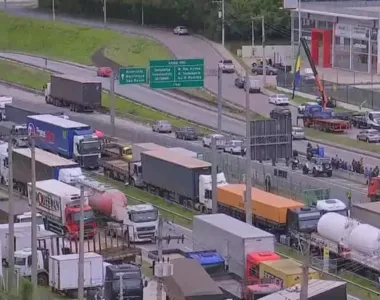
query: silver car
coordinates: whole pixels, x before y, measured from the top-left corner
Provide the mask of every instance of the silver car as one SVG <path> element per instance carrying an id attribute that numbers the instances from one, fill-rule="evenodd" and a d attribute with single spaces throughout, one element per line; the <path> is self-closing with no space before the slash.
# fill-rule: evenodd
<path id="1" fill-rule="evenodd" d="M 224 152 L 228 152 L 228 153 L 241 155 L 242 154 L 242 150 L 243 142 L 242 140 L 229 140 L 226 144 L 224 148 Z"/>
<path id="2" fill-rule="evenodd" d="M 171 133 L 172 131 L 172 126 L 169 121 L 165 120 L 157 120 L 159 121 L 155 121 L 152 126 L 152 130 L 153 132 L 166 133 Z"/>
<path id="3" fill-rule="evenodd" d="M 175 33 L 173 34 L 182 35 L 188 35 L 188 31 L 187 27 L 183 26 L 179 26 L 175 27 L 173 31 Z"/>
<path id="4" fill-rule="evenodd" d="M 378 130 L 374 129 L 365 129 L 367 130 L 360 131 L 357 136 L 357 140 L 360 141 L 365 141 L 369 143 L 376 143 L 380 142 L 380 133 Z"/>
<path id="5" fill-rule="evenodd" d="M 292 139 L 296 140 L 305 139 L 305 135 L 304 130 L 302 127 L 292 127 Z"/>

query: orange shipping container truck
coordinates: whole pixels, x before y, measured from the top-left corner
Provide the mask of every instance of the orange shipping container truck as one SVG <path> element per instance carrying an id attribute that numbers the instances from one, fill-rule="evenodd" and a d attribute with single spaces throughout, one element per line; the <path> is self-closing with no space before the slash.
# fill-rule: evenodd
<path id="1" fill-rule="evenodd" d="M 294 209 L 304 207 L 304 204 L 299 202 L 254 188 L 252 188 L 252 213 L 255 218 L 253 223 L 264 222 L 268 224 L 286 226 L 287 213 L 288 209 Z M 245 185 L 241 184 L 228 184 L 217 188 L 217 193 L 219 208 L 220 206 L 219 212 L 221 212 L 235 216 L 240 213 L 242 219 L 245 218 L 243 195 L 245 191 Z"/>

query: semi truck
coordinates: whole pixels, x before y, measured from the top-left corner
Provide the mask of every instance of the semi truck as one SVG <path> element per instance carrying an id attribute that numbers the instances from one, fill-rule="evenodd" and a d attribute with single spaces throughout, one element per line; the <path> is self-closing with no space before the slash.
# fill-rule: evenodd
<path id="1" fill-rule="evenodd" d="M 102 86 L 99 80 L 91 78 L 87 78 L 76 76 L 51 74 L 51 82 L 46 84 L 44 87 L 45 93 L 45 100 L 47 104 L 51 104 L 60 107 L 69 107 L 71 111 L 80 112 L 92 112 L 97 108 L 101 106 Z"/>
<path id="2" fill-rule="evenodd" d="M 6 120 L 14 122 L 18 124 L 27 124 L 27 116 L 34 115 L 47 114 L 59 116 L 65 118 L 67 118 L 65 114 L 63 109 L 55 107 L 48 106 L 44 104 L 41 104 L 24 100 L 14 99 L 12 103 L 5 104 L 5 108 Z"/>
<path id="3" fill-rule="evenodd" d="M 109 234 L 127 239 L 133 242 L 150 242 L 155 241 L 155 239 L 158 227 L 158 210 L 150 204 L 128 205 L 126 196 L 118 190 L 110 186 L 105 185 L 97 181 L 86 178 L 80 181 L 80 184 L 84 186 L 88 194 L 89 204 L 94 211 L 106 221 Z"/>
<path id="4" fill-rule="evenodd" d="M 36 169 L 36 181 L 52 179 L 64 179 L 68 181 L 73 180 L 72 175 L 78 173 L 76 170 L 80 170 L 80 175 L 82 175 L 78 164 L 72 161 L 37 148 L 35 149 Z M 19 148 L 12 151 L 14 183 L 15 189 L 20 192 L 24 196 L 28 196 L 28 191 L 27 184 L 32 181 L 31 162 L 31 150 L 28 148 Z M 71 178 L 66 179 L 67 175 Z"/>
<path id="5" fill-rule="evenodd" d="M 141 152 L 141 175 L 144 185 L 149 192 L 160 196 L 166 199 L 180 204 L 188 208 L 197 210 L 206 213 L 211 212 L 212 205 L 211 164 L 201 160 L 176 153 L 167 149 L 162 150 L 156 150 Z M 217 185 L 221 186 L 227 183 L 223 172 L 217 175 Z"/>
<path id="6" fill-rule="evenodd" d="M 48 271 L 49 277 L 49 286 L 55 291 L 75 298 L 78 290 L 78 274 L 79 254 L 66 254 L 64 255 L 54 255 L 49 257 Z M 89 252 L 84 254 L 84 280 L 83 284 L 85 290 L 95 290 L 103 286 L 103 257 L 97 253 Z"/>
<path id="7" fill-rule="evenodd" d="M 12 136 L 12 142 L 15 147 L 27 147 L 28 145 L 28 131 L 26 125 L 20 125 L 14 122 L 7 120 L 8 121 L 4 121 L 0 122 L 0 139 L 5 141 L 9 141 L 9 137 Z"/>
<path id="8" fill-rule="evenodd" d="M 67 158 L 72 159 L 77 162 L 82 167 L 90 169 L 95 169 L 99 167 L 98 160 L 101 156 L 101 145 L 100 141 L 94 133 L 94 130 L 88 125 L 59 117 L 51 115 L 36 115 L 27 117 L 27 124 L 29 136 L 35 137 L 35 146 Z"/>
<path id="9" fill-rule="evenodd" d="M 79 237 L 80 218 L 81 214 L 80 209 L 80 202 L 81 200 L 80 189 L 57 180 L 53 179 L 47 179 L 49 180 L 37 181 L 36 184 L 36 196 L 37 210 L 44 218 L 46 229 L 61 235 L 66 236 L 72 239 L 78 239 Z M 92 238 L 95 234 L 97 227 L 92 208 L 88 205 L 88 199 L 87 195 L 84 195 L 84 231 L 85 237 Z M 31 183 L 28 183 L 28 194 L 29 204 L 31 205 L 32 200 L 31 189 L 32 188 Z"/>

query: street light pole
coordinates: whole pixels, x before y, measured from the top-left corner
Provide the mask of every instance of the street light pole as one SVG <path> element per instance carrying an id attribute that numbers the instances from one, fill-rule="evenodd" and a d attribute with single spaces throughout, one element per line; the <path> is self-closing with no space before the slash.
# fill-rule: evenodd
<path id="1" fill-rule="evenodd" d="M 103 18 L 104 26 L 106 29 L 107 25 L 107 0 L 103 0 Z"/>
<path id="2" fill-rule="evenodd" d="M 52 16 L 54 22 L 56 18 L 55 13 L 55 0 L 52 0 Z"/>

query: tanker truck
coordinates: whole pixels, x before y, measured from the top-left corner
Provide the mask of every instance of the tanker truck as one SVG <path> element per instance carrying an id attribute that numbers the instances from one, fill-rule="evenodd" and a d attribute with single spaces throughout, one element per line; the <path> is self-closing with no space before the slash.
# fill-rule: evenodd
<path id="1" fill-rule="evenodd" d="M 158 224 L 158 210 L 150 204 L 127 205 L 127 198 L 122 192 L 110 186 L 105 185 L 97 181 L 85 178 L 80 181 L 80 182 L 85 188 L 88 194 L 89 204 L 95 212 L 107 222 L 109 234 L 127 239 L 127 238 L 132 242 L 151 242 L 155 241 Z"/>

